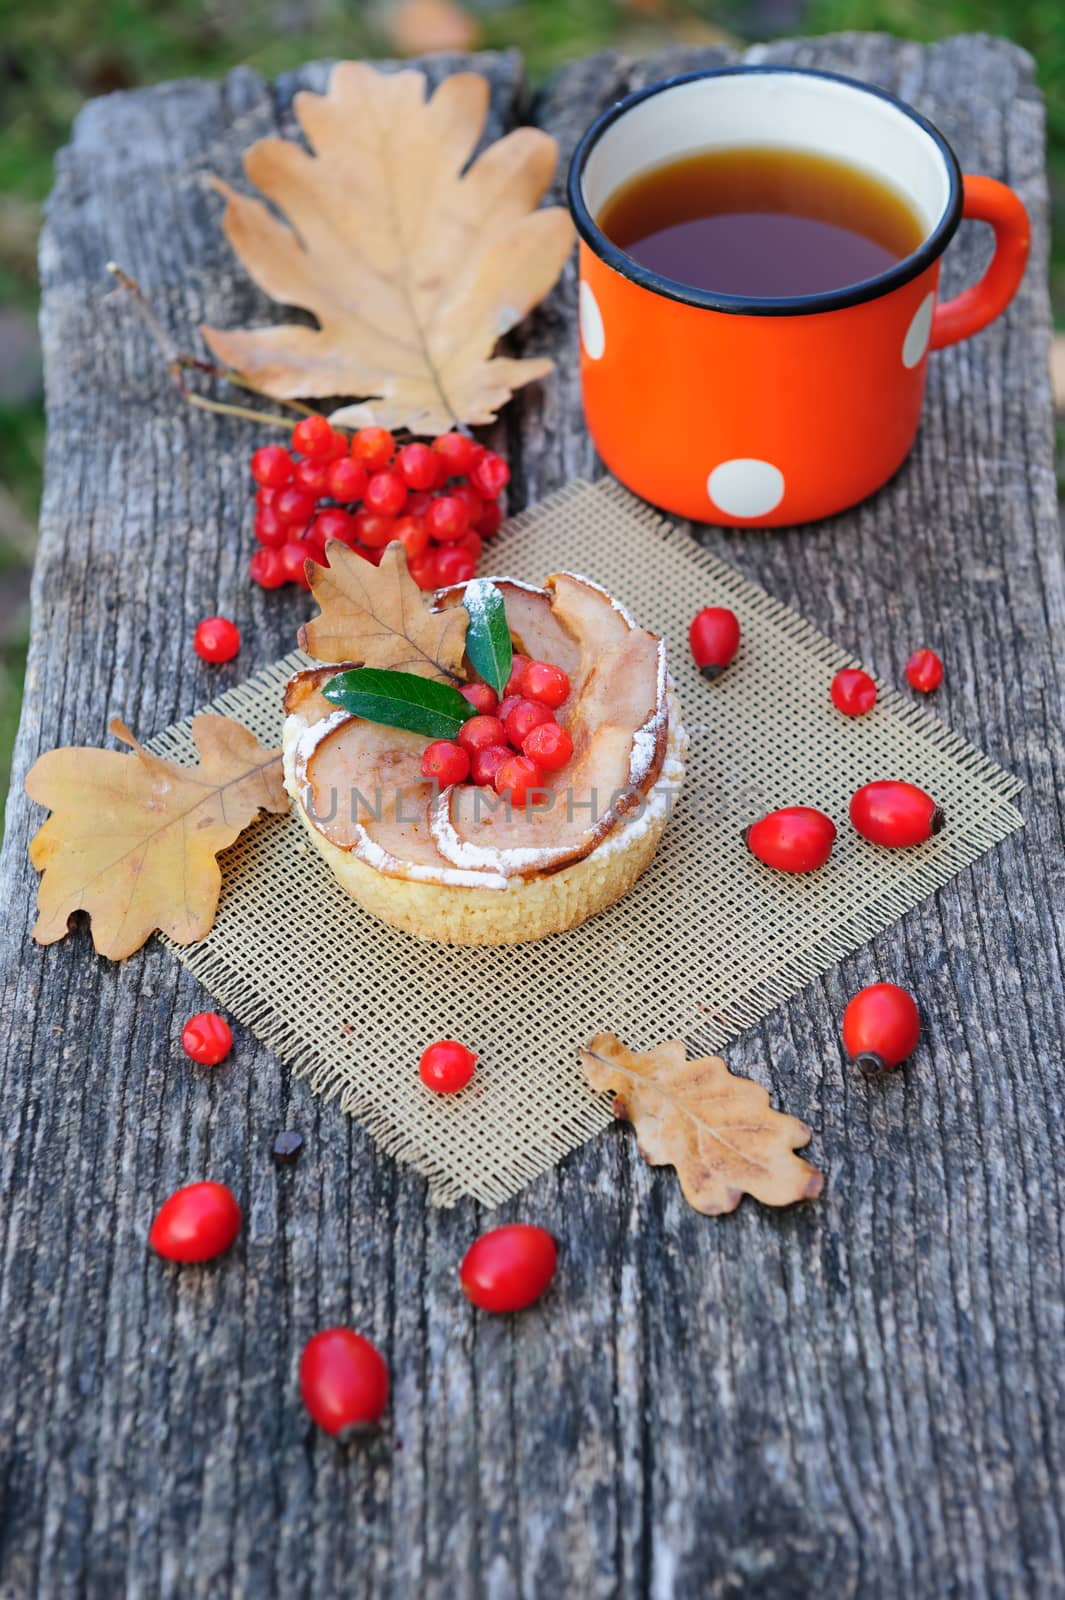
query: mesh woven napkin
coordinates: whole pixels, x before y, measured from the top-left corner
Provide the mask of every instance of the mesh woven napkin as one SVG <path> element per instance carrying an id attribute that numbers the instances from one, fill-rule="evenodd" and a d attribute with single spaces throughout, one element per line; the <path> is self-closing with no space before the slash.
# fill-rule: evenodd
<path id="1" fill-rule="evenodd" d="M 344 894 L 294 818 L 270 818 L 251 828 L 222 858 L 224 893 L 209 937 L 175 953 L 224 1007 L 323 1095 L 335 1096 L 387 1153 L 424 1173 L 435 1204 L 452 1205 L 465 1195 L 496 1205 L 610 1122 L 610 1101 L 587 1088 L 576 1057 L 579 1044 L 604 1027 L 638 1050 L 679 1035 L 697 1052 L 716 1050 L 1023 824 L 1010 800 L 1022 785 L 916 705 L 883 688 L 873 713 L 855 720 L 833 711 L 827 693 L 832 674 L 853 660 L 796 614 L 712 556 L 615 483 L 575 484 L 507 523 L 491 547 L 495 573 L 537 583 L 563 563 L 605 586 L 631 609 L 639 623 L 665 635 L 691 745 L 685 785 L 655 861 L 624 900 L 576 930 L 514 947 L 461 949 L 425 942 L 380 924 Z M 860 783 L 884 776 L 909 777 L 935 796 L 948 818 L 944 832 L 916 849 L 889 851 L 859 839 L 847 823 L 849 796 Z M 760 866 L 742 844 L 742 828 L 767 810 L 796 802 L 820 807 L 841 825 L 830 863 L 816 874 L 791 879 Z M 296 652 L 219 697 L 210 708 L 237 718 L 265 742 L 280 743 L 283 685 L 308 660 Z M 707 604 L 729 605 L 741 619 L 742 646 L 734 665 L 712 685 L 698 676 L 685 645 L 689 618 Z M 427 1041 L 457 1035 L 480 1055 L 473 1083 L 456 1096 L 436 1096 L 421 1084 L 416 1064 Z M 196 759 L 186 720 L 160 734 L 151 747 L 185 762 Z"/>

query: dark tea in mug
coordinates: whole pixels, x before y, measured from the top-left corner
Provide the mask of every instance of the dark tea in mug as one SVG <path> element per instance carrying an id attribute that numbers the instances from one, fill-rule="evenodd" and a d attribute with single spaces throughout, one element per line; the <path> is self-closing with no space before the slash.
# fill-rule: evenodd
<path id="1" fill-rule="evenodd" d="M 777 298 L 822 293 L 874 278 L 920 247 L 926 228 L 901 192 L 871 172 L 834 157 L 796 148 L 751 146 L 697 151 L 638 172 L 611 195 L 596 220 L 608 239 L 647 268 L 683 284 L 709 292 L 761 298 Z"/>

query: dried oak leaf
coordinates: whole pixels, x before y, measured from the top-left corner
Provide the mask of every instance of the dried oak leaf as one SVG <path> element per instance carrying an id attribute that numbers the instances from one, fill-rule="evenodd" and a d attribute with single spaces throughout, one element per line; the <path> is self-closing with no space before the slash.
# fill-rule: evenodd
<path id="1" fill-rule="evenodd" d="M 407 672 L 443 681 L 459 681 L 469 616 L 461 605 L 435 613 L 430 611 L 422 591 L 409 575 L 405 549 L 399 541 L 390 542 L 377 566 L 336 540 L 327 545 L 328 569 L 309 562 L 312 593 L 322 613 L 299 629 L 299 646 L 319 661 L 352 662 L 377 668 Z"/>
<path id="2" fill-rule="evenodd" d="M 279 751 L 266 749 L 246 728 L 224 716 L 204 712 L 193 719 L 192 735 L 202 760 L 189 768 L 147 752 L 118 718 L 110 723 L 111 734 L 133 747 L 133 754 L 87 747 L 65 747 L 45 753 L 34 764 L 24 782 L 29 797 L 53 812 L 30 842 L 30 862 L 43 873 L 38 892 L 38 919 L 32 935 L 39 944 L 52 944 L 67 934 L 69 917 L 78 910 L 89 912 L 96 952 L 117 961 L 136 951 L 157 928 L 183 946 L 205 936 L 214 920 L 222 878 L 215 854 L 230 844 L 261 811 L 280 813 L 288 810 Z"/>
<path id="3" fill-rule="evenodd" d="M 336 411 L 334 419 L 357 427 L 371 423 L 430 435 L 458 423 L 488 423 L 515 388 L 545 375 L 553 365 L 548 359 L 490 358 L 496 344 L 555 284 L 573 244 L 573 225 L 562 207 L 536 209 L 556 169 L 557 145 L 548 134 L 519 127 L 487 148 L 466 168 L 487 119 L 489 82 L 475 72 L 450 75 L 427 100 L 425 75 L 412 69 L 385 75 L 360 62 L 337 64 L 326 95 L 300 92 L 293 108 L 311 149 L 281 138 L 259 140 L 244 156 L 247 176 L 288 221 L 282 221 L 266 205 L 216 182 L 228 202 L 222 227 L 253 280 L 276 301 L 313 312 L 319 328 L 293 324 L 241 331 L 201 329 L 214 355 L 276 398 L 354 396 L 365 403 Z"/>
<path id="4" fill-rule="evenodd" d="M 767 1089 L 750 1080 L 730 1074 L 722 1057 L 706 1057 L 688 1061 L 682 1041 L 668 1041 L 645 1053 L 630 1052 L 612 1033 L 600 1033 L 580 1051 L 583 1069 L 591 1087 L 616 1094 L 615 1110 L 633 1121 L 642 1154 L 650 1164 L 675 1166 L 684 1196 L 693 1209 L 712 1215 L 734 1210 L 745 1192 L 767 1205 L 781 1206 L 820 1195 L 824 1176 L 793 1152 L 811 1139 L 811 1130 L 798 1119 L 770 1108 Z"/>

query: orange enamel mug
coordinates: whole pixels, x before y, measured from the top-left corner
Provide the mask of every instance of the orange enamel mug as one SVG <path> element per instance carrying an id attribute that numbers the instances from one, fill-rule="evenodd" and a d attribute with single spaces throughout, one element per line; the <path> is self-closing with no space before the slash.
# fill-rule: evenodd
<path id="1" fill-rule="evenodd" d="M 831 73 L 754 65 L 689 74 L 650 86 L 613 105 L 590 126 L 575 152 L 569 175 L 569 201 L 580 237 L 579 317 L 584 408 L 590 433 L 605 464 L 629 488 L 652 503 L 690 519 L 726 525 L 764 527 L 801 523 L 834 514 L 872 494 L 896 472 L 913 445 L 923 399 L 928 353 L 979 332 L 1005 309 L 1022 279 L 1029 248 L 1028 214 L 1012 190 L 992 178 L 962 176 L 955 155 L 940 132 L 913 109 L 881 90 Z M 920 247 L 873 278 L 828 292 L 784 298 L 753 298 L 692 288 L 643 266 L 606 237 L 596 219 L 618 187 L 647 169 L 702 149 L 771 145 L 811 151 L 861 166 L 905 195 L 925 227 Z M 963 216 L 989 222 L 995 231 L 995 253 L 982 279 L 952 300 L 936 303 L 941 259 Z"/>

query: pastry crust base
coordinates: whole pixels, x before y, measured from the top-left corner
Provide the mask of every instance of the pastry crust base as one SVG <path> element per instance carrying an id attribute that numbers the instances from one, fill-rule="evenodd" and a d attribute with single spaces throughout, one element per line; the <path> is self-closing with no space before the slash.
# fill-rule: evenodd
<path id="1" fill-rule="evenodd" d="M 386 874 L 329 841 L 309 819 L 297 795 L 293 796 L 294 806 L 312 842 L 346 892 L 375 917 L 424 940 L 465 946 L 513 944 L 532 941 L 578 926 L 625 895 L 652 860 L 669 819 L 669 804 L 623 826 L 586 856 L 557 871 L 532 878 L 514 878 L 507 890 L 425 882 Z M 667 750 L 658 782 L 676 794 L 682 779 L 686 740 L 672 692 Z M 652 806 L 653 788 L 647 802 Z"/>
<path id="2" fill-rule="evenodd" d="M 420 882 L 386 875 L 333 844 L 309 823 L 302 807 L 296 806 L 311 839 L 345 891 L 378 919 L 422 939 L 465 946 L 509 944 L 532 941 L 576 926 L 625 895 L 652 860 L 668 818 L 655 819 L 628 845 L 605 854 L 600 849 L 552 874 L 531 880 L 516 879 L 507 891 Z"/>

